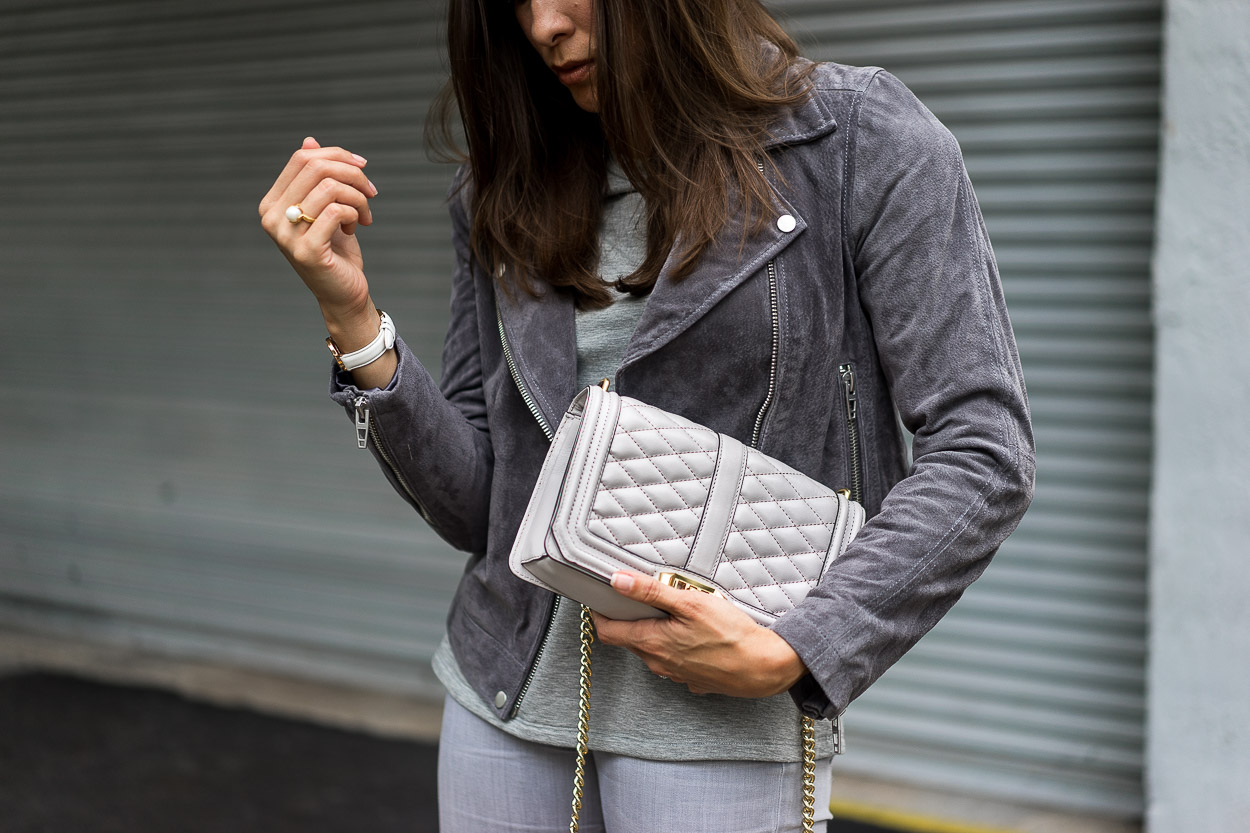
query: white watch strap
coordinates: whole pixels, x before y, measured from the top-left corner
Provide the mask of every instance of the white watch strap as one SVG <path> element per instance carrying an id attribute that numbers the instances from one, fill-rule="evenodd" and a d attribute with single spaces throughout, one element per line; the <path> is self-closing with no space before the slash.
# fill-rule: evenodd
<path id="1" fill-rule="evenodd" d="M 366 346 L 356 351 L 338 356 L 338 360 L 343 369 L 350 371 L 368 365 L 378 359 L 394 346 L 396 335 L 394 324 L 388 314 L 379 310 L 380 328 L 378 336 Z"/>

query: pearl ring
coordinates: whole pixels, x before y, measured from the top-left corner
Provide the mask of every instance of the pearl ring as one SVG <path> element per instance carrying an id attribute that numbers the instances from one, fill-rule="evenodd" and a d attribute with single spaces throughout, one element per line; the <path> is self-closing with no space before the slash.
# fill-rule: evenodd
<path id="1" fill-rule="evenodd" d="M 294 204 L 286 208 L 285 213 L 286 218 L 293 224 L 302 221 L 309 223 L 314 223 L 316 218 L 309 216 L 303 212 L 300 204 Z"/>

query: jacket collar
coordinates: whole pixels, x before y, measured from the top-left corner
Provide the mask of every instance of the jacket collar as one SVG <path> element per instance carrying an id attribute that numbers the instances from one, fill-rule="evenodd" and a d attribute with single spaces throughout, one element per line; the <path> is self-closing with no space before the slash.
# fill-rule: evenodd
<path id="1" fill-rule="evenodd" d="M 837 122 L 829 106 L 818 92 L 818 76 L 822 70 L 818 67 L 808 74 L 808 82 L 813 92 L 799 104 L 780 113 L 770 129 L 770 137 L 765 143 L 765 148 L 770 151 L 783 146 L 799 144 L 821 138 L 837 129 Z M 795 64 L 793 74 L 797 75 L 812 66 L 811 62 L 801 58 Z"/>

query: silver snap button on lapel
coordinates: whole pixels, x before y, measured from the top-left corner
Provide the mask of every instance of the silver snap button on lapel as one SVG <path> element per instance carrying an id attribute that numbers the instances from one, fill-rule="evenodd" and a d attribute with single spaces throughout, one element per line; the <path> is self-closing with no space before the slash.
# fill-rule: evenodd
<path id="1" fill-rule="evenodd" d="M 500 691 L 495 695 L 494 702 L 496 708 L 503 708 L 506 703 L 508 698 L 505 692 Z"/>
<path id="2" fill-rule="evenodd" d="M 796 228 L 797 224 L 795 217 L 789 214 L 783 214 L 777 220 L 777 226 L 781 232 L 791 232 Z"/>

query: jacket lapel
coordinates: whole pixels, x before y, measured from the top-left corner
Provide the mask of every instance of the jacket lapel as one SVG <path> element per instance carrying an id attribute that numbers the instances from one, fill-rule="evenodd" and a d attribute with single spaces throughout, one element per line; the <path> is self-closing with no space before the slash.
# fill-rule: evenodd
<path id="1" fill-rule="evenodd" d="M 676 258 L 671 253 L 646 304 L 639 323 L 623 357 L 622 368 L 660 349 L 685 331 L 722 299 L 751 276 L 760 271 L 807 228 L 807 224 L 788 201 L 777 194 L 777 209 L 760 233 L 743 240 L 743 220 L 735 217 L 703 254 L 693 272 L 680 281 L 674 281 L 671 276 Z M 789 227 L 786 217 L 793 218 L 794 226 Z"/>
<path id="2" fill-rule="evenodd" d="M 495 295 L 502 337 L 513 368 L 553 431 L 576 393 L 576 341 L 573 300 L 570 295 L 556 291 L 544 282 L 535 281 L 539 296 L 535 298 L 520 290 L 513 291 L 512 296 L 497 290 Z"/>

